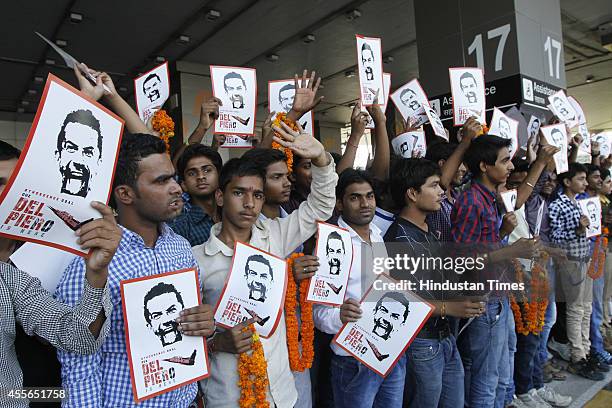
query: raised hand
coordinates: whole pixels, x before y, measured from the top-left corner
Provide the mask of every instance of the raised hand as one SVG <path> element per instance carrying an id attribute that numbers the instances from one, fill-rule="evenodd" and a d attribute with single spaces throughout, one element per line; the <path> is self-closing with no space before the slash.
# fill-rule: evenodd
<path id="1" fill-rule="evenodd" d="M 319 141 L 309 134 L 304 132 L 298 122 L 298 131 L 293 130 L 283 122 L 281 122 L 281 127 L 274 125 L 272 127 L 275 132 L 273 139 L 282 146 L 290 149 L 303 158 L 312 160 L 312 164 L 318 167 L 323 167 L 329 164 L 330 159 L 327 155 L 323 146 Z"/>
<path id="2" fill-rule="evenodd" d="M 361 111 L 361 106 L 358 101 L 353 108 L 351 115 L 351 133 L 358 135 L 360 139 L 365 131 L 369 119 L 367 113 Z"/>
<path id="3" fill-rule="evenodd" d="M 73 69 L 78 82 L 80 90 L 88 96 L 96 101 L 100 99 L 104 96 L 116 95 L 117 93 L 111 78 L 108 74 L 90 69 L 82 62 L 79 66 L 75 65 Z M 94 77 L 96 78 L 96 84 L 95 86 L 83 75 L 82 70 L 90 73 Z M 104 88 L 105 85 L 111 92 L 107 92 Z"/>
<path id="4" fill-rule="evenodd" d="M 295 93 L 293 105 L 288 115 L 289 119 L 296 121 L 305 113 L 314 109 L 323 98 L 323 96 L 317 97 L 317 92 L 320 85 L 321 79 L 316 77 L 316 72 L 312 71 L 309 79 L 308 76 L 308 71 L 304 70 L 302 75 L 301 84 L 296 73 L 294 79 Z"/>
<path id="5" fill-rule="evenodd" d="M 219 98 L 211 97 L 202 103 L 201 107 L 200 116 L 200 120 L 199 124 L 205 129 L 209 129 L 215 119 L 219 118 L 219 108 L 222 104 L 222 102 Z"/>
<path id="6" fill-rule="evenodd" d="M 372 118 L 375 124 L 375 125 L 380 126 L 385 126 L 384 125 L 386 121 L 386 117 L 380 105 L 370 105 L 372 106 L 367 106 L 366 109 L 369 114 Z"/>

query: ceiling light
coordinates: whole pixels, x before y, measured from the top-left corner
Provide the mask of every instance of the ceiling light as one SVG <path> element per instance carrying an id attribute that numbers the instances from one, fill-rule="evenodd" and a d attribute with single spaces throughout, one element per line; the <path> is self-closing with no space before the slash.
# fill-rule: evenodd
<path id="1" fill-rule="evenodd" d="M 345 14 L 345 16 L 346 20 L 351 21 L 355 20 L 361 17 L 361 11 L 357 9 L 353 9 Z"/>
<path id="2" fill-rule="evenodd" d="M 191 39 L 190 40 L 190 36 L 186 35 L 180 35 L 177 40 L 178 43 L 183 45 L 189 43 Z"/>
<path id="3" fill-rule="evenodd" d="M 17 113 L 24 113 L 25 111 L 26 110 L 22 107 L 20 107 L 17 109 Z"/>
<path id="4" fill-rule="evenodd" d="M 388 64 L 388 63 L 392 63 L 394 61 L 394 57 L 390 55 L 389 56 L 385 56 L 383 59 L 383 63 Z"/>
<path id="5" fill-rule="evenodd" d="M 217 10 L 212 9 L 208 11 L 205 16 L 207 20 L 213 21 L 216 20 L 221 17 L 221 12 Z"/>
<path id="6" fill-rule="evenodd" d="M 69 16 L 70 22 L 76 24 L 82 22 L 83 18 L 83 14 L 77 13 L 75 12 L 71 12 Z"/>
<path id="7" fill-rule="evenodd" d="M 35 76 L 34 78 L 34 82 L 37 83 L 42 83 L 44 82 L 44 78 L 41 76 Z"/>
<path id="8" fill-rule="evenodd" d="M 344 74 L 346 78 L 351 78 L 355 76 L 355 71 L 353 70 L 347 70 L 349 71 L 345 71 Z"/>
<path id="9" fill-rule="evenodd" d="M 37 94 L 37 90 L 35 89 L 30 89 L 27 91 L 29 95 L 35 95 Z"/>
<path id="10" fill-rule="evenodd" d="M 122 86 L 118 88 L 119 91 L 123 93 L 127 92 L 128 91 L 127 87 L 123 86 Z"/>
<path id="11" fill-rule="evenodd" d="M 347 106 L 352 109 L 356 106 L 356 103 L 354 102 L 352 102 L 347 105 Z"/>
<path id="12" fill-rule="evenodd" d="M 266 56 L 266 60 L 270 62 L 277 62 L 279 60 L 279 56 L 276 54 L 269 54 Z"/>
<path id="13" fill-rule="evenodd" d="M 166 61 L 166 58 L 163 56 L 160 55 L 155 57 L 155 61 L 159 63 L 162 63 Z"/>
<path id="14" fill-rule="evenodd" d="M 61 47 L 66 47 L 68 44 L 66 40 L 60 39 L 56 39 L 55 41 L 56 45 L 60 46 Z"/>
<path id="15" fill-rule="evenodd" d="M 307 44 L 310 43 L 314 42 L 316 39 L 315 35 L 313 34 L 306 34 L 302 39 L 303 42 Z"/>
<path id="16" fill-rule="evenodd" d="M 46 59 L 45 60 L 45 64 L 50 65 L 55 65 L 55 63 L 56 63 L 54 59 L 48 58 Z"/>
<path id="17" fill-rule="evenodd" d="M 26 100 L 22 100 L 21 103 L 22 106 L 29 106 L 30 102 Z"/>
<path id="18" fill-rule="evenodd" d="M 594 81 L 595 77 L 592 75 L 590 74 L 586 76 L 585 81 L 586 83 L 590 83 Z"/>

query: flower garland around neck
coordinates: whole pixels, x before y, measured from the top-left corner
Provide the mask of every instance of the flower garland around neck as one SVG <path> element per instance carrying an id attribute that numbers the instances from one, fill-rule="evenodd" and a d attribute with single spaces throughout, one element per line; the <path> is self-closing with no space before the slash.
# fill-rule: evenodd
<path id="1" fill-rule="evenodd" d="M 602 230 L 602 234 L 597 237 L 595 242 L 594 249 L 590 264 L 588 270 L 588 276 L 595 280 L 603 276 L 605 266 L 606 252 L 608 245 L 608 228 L 603 226 Z"/>
<path id="2" fill-rule="evenodd" d="M 244 328 L 243 332 L 251 332 L 253 341 L 251 352 L 240 353 L 238 361 L 238 368 L 240 393 L 239 408 L 269 408 L 269 403 L 266 398 L 267 390 L 269 383 L 267 372 L 267 365 L 261 342 L 258 335 L 255 330 L 254 324 Z"/>
<path id="3" fill-rule="evenodd" d="M 292 371 L 302 372 L 312 366 L 314 355 L 314 326 L 312 310 L 312 303 L 306 301 L 310 279 L 305 279 L 300 282 L 299 287 L 299 302 L 301 322 L 301 330 L 298 323 L 297 314 L 298 299 L 297 298 L 297 285 L 293 273 L 293 263 L 296 258 L 303 256 L 303 253 L 294 253 L 287 259 L 288 277 L 287 292 L 285 298 L 285 316 L 287 340 L 290 367 Z M 302 351 L 300 356 L 300 337 Z"/>
<path id="4" fill-rule="evenodd" d="M 541 332 L 544 326 L 545 314 L 548 304 L 548 281 L 545 270 L 540 262 L 533 262 L 530 285 L 529 284 L 530 297 L 529 301 L 525 292 L 527 287 L 520 291 L 520 303 L 518 303 L 514 294 L 510 294 L 510 299 L 511 307 L 515 320 L 516 329 L 519 334 L 526 335 L 530 333 L 537 334 Z M 513 262 L 516 274 L 517 283 L 524 283 L 523 271 L 523 266 L 517 259 L 513 259 Z M 548 258 L 548 254 L 542 257 L 541 262 L 545 265 Z"/>
<path id="5" fill-rule="evenodd" d="M 286 113 L 281 112 L 276 114 L 272 124 L 278 127 L 282 128 L 281 122 L 283 122 L 294 131 L 299 131 L 298 127 L 296 123 L 287 117 Z M 292 172 L 294 159 L 292 150 L 288 148 L 283 148 L 280 144 L 273 140 L 272 144 L 272 148 L 284 151 L 287 159 L 287 166 L 290 173 Z"/>
<path id="6" fill-rule="evenodd" d="M 161 109 L 155 112 L 152 118 L 151 123 L 153 130 L 159 133 L 160 137 L 165 143 L 167 152 L 170 153 L 170 146 L 169 142 L 171 138 L 175 135 L 174 131 L 175 127 L 174 121 L 172 119 L 165 110 Z"/>

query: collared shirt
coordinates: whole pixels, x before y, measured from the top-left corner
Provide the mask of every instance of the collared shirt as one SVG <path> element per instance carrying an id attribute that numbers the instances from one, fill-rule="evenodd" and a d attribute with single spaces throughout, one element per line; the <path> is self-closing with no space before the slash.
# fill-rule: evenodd
<path id="1" fill-rule="evenodd" d="M 107 317 L 111 316 L 112 308 L 108 288 L 92 288 L 82 275 L 80 302 L 75 302 L 75 307 L 71 308 L 56 301 L 50 295 L 41 285 L 40 280 L 4 262 L 0 262 L 0 311 L 2 318 L 0 322 L 0 383 L 3 389 L 0 398 L 0 406 L 8 408 L 29 406 L 28 401 L 5 397 L 7 390 L 21 388 L 23 384 L 22 372 L 15 353 L 14 343 L 16 332 L 16 324 L 19 323 L 28 335 L 37 335 L 48 341 L 55 347 L 81 354 L 93 353 L 99 348 L 110 328 Z M 89 332 L 89 325 L 95 320 L 103 308 L 107 318 L 97 339 Z"/>
<path id="2" fill-rule="evenodd" d="M 382 235 L 384 235 L 395 219 L 395 214 L 394 214 L 379 207 L 376 207 L 375 212 L 374 218 L 372 222 L 378 227 Z"/>
<path id="3" fill-rule="evenodd" d="M 427 215 L 426 220 L 431 232 L 435 235 L 438 240 L 444 242 L 452 242 L 451 223 L 450 219 L 453 206 L 453 201 L 443 192 L 443 198 L 441 202 L 441 208 L 435 212 Z"/>
<path id="4" fill-rule="evenodd" d="M 451 233 L 454 241 L 462 243 L 496 243 L 500 242 L 500 238 L 498 221 L 499 215 L 497 209 L 495 193 L 490 191 L 482 184 L 474 180 L 469 189 L 463 192 L 457 197 L 451 213 Z"/>
<path id="5" fill-rule="evenodd" d="M 311 192 L 306 201 L 301 204 L 298 209 L 284 218 L 269 219 L 264 221 L 258 219 L 252 227 L 250 245 L 285 259 L 299 245 L 315 233 L 318 220 L 326 220 L 331 216 L 335 203 L 335 188 L 338 178 L 333 160 L 329 156 L 330 164 L 325 167 L 312 166 L 312 185 Z M 269 384 L 267 398 L 271 406 L 282 408 L 293 407 L 297 399 L 297 393 L 289 364 L 286 335 L 284 312 L 276 330 L 268 339 L 260 338 L 266 359 Z M 204 244 L 193 248 L 197 262 L 206 273 L 201 276 L 204 301 L 209 304 L 217 304 L 230 269 L 234 250 L 226 245 L 217 237 L 223 224 L 219 223 L 213 226 L 209 240 Z M 240 389 L 238 385 L 237 354 L 223 352 L 210 353 L 210 377 L 202 381 L 207 408 L 237 407 L 240 396 Z"/>
<path id="6" fill-rule="evenodd" d="M 167 272 L 196 267 L 196 263 L 189 244 L 185 239 L 176 234 L 166 225 L 162 225 L 160 234 L 153 248 L 147 247 L 142 237 L 122 226 L 122 238 L 118 248 L 109 266 L 108 283 L 113 305 L 113 313 L 110 319 L 110 331 L 100 350 L 90 356 L 58 351 L 58 357 L 62 367 L 62 384 L 67 391 L 69 400 L 63 407 L 106 407 L 110 408 L 125 407 L 187 407 L 195 398 L 197 391 L 197 384 L 191 384 L 136 404 L 133 396 L 126 345 L 120 286 L 122 280 L 154 275 Z M 81 297 L 85 267 L 84 259 L 78 256 L 66 269 L 56 291 L 56 298 L 67 305 L 75 305 Z"/>
<path id="7" fill-rule="evenodd" d="M 589 240 L 584 233 L 580 235 L 576 235 L 576 230 L 580 225 L 580 221 L 581 213 L 579 209 L 578 204 L 573 201 L 564 193 L 560 193 L 558 198 L 549 205 L 549 217 L 551 230 L 550 237 L 552 242 L 557 244 L 562 248 L 566 250 L 569 256 L 586 259 L 590 254 Z"/>
<path id="8" fill-rule="evenodd" d="M 376 278 L 372 266 L 373 258 L 387 258 L 387 253 L 383 244 L 384 241 L 379 228 L 373 223 L 369 224 L 370 243 L 364 241 L 340 216 L 337 225 L 348 230 L 351 237 L 353 249 L 353 261 L 349 275 L 345 298 L 360 301 L 367 289 Z M 320 330 L 329 334 L 335 334 L 340 330 L 343 325 L 340 319 L 340 307 L 336 307 L 317 304 L 313 304 L 313 315 L 315 326 Z M 349 356 L 348 353 L 332 342 L 330 346 L 332 350 L 336 355 L 343 356 Z"/>
<path id="9" fill-rule="evenodd" d="M 188 194 L 184 194 L 184 204 L 182 212 L 178 217 L 168 224 L 177 234 L 187 239 L 191 246 L 199 245 L 207 241 L 210 235 L 210 231 L 215 221 L 200 207 L 192 203 Z"/>

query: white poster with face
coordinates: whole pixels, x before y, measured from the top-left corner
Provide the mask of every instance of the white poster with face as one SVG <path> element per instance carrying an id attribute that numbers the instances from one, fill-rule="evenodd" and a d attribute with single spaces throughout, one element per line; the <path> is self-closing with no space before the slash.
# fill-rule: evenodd
<path id="1" fill-rule="evenodd" d="M 127 350 L 134 399 L 137 403 L 205 378 L 209 376 L 209 366 L 205 339 L 200 336 L 188 336 L 182 333 L 176 320 L 182 310 L 198 306 L 201 302 L 197 269 L 182 270 L 121 281 L 120 283 Z"/>
<path id="2" fill-rule="evenodd" d="M 556 168 L 556 173 L 559 174 L 566 172 L 569 166 L 567 153 L 568 147 L 568 143 L 566 129 L 564 123 L 546 126 L 540 128 L 547 142 L 552 145 L 557 147 L 561 150 L 553 156 Z"/>
<path id="3" fill-rule="evenodd" d="M 385 113 L 388 104 L 391 82 L 391 74 L 387 73 L 383 73 L 383 78 L 385 93 L 386 97 L 384 101 L 384 104 L 380 107 L 383 113 Z M 368 121 L 366 125 L 366 129 L 375 129 L 375 125 L 373 119 L 369 114 L 364 106 L 361 106 L 361 111 L 367 114 Z"/>
<path id="4" fill-rule="evenodd" d="M 361 102 L 362 106 L 368 106 L 374 104 L 382 105 L 387 97 L 384 91 L 384 87 L 381 38 L 365 37 L 360 35 L 356 35 L 356 43 L 360 88 Z"/>
<path id="5" fill-rule="evenodd" d="M 601 203 L 598 196 L 585 199 L 577 200 L 579 206 L 582 214 L 587 216 L 589 220 L 589 224 L 586 230 L 586 237 L 588 238 L 602 234 L 601 215 Z"/>
<path id="6" fill-rule="evenodd" d="M 396 90 L 391 96 L 391 99 L 405 121 L 409 119 L 414 122 L 414 126 L 418 127 L 428 122 L 428 118 L 423 106 L 431 107 L 426 95 L 417 79 L 414 79 Z"/>
<path id="7" fill-rule="evenodd" d="M 210 68 L 213 92 L 213 95 L 221 100 L 222 104 L 219 108 L 219 117 L 215 121 L 214 133 L 240 135 L 254 135 L 256 110 L 257 92 L 256 70 L 251 68 L 247 68 L 224 66 L 215 66 L 211 65 Z"/>
<path id="8" fill-rule="evenodd" d="M 322 222 L 318 222 L 318 235 L 315 253 L 320 261 L 320 265 L 315 275 L 311 278 L 308 292 L 306 300 L 315 303 L 327 305 L 340 306 L 344 301 L 348 281 L 353 259 L 353 253 L 352 240 L 348 230 L 329 224 Z"/>
<path id="9" fill-rule="evenodd" d="M 507 116 L 500 110 L 494 107 L 493 117 L 492 115 L 491 125 L 488 133 L 494 135 L 511 140 L 511 144 L 509 148 L 511 157 L 514 157 L 519 148 L 518 139 L 518 121 Z"/>
<path id="10" fill-rule="evenodd" d="M 20 158 L 0 197 L 0 235 L 15 239 L 35 242 L 71 252 L 82 256 L 86 254 L 77 243 L 76 230 L 85 223 L 102 216 L 90 206 L 92 201 L 108 202 L 124 121 L 103 106 L 85 96 L 53 75 L 49 75 L 36 115 Z"/>
<path id="11" fill-rule="evenodd" d="M 572 128 L 578 125 L 578 117 L 575 111 L 563 90 L 559 90 L 559 91 L 547 97 L 550 103 L 548 106 L 553 113 L 553 114 L 558 117 L 560 121 L 566 123 L 571 128 Z"/>
<path id="12" fill-rule="evenodd" d="M 249 137 L 241 135 L 225 135 L 225 141 L 219 146 L 225 148 L 253 148 L 252 139 Z"/>
<path id="13" fill-rule="evenodd" d="M 218 326 L 228 329 L 251 318 L 255 319 L 255 327 L 259 335 L 265 338 L 270 337 L 276 329 L 280 319 L 286 291 L 287 282 L 286 261 L 275 256 L 243 243 L 237 241 L 229 275 L 218 302 L 215 308 L 215 321 Z"/>
<path id="14" fill-rule="evenodd" d="M 445 139 L 447 142 L 449 139 L 441 120 L 438 115 L 434 108 L 427 106 L 423 106 L 423 107 L 434 132 L 434 134 Z"/>
<path id="15" fill-rule="evenodd" d="M 273 111 L 277 113 L 288 113 L 292 108 L 295 95 L 295 79 L 288 79 L 286 80 L 277 80 L 268 82 L 269 110 L 271 112 Z M 314 111 L 308 111 L 298 121 L 306 133 L 314 136 Z"/>
<path id="16" fill-rule="evenodd" d="M 603 132 L 593 135 L 591 138 L 591 142 L 595 142 L 599 144 L 600 156 L 607 158 L 612 152 L 612 136 L 608 133 Z"/>
<path id="17" fill-rule="evenodd" d="M 134 80 L 136 107 L 139 115 L 143 122 L 147 123 L 156 111 L 160 109 L 170 96 L 170 85 L 168 63 L 166 62 L 138 77 Z"/>
<path id="18" fill-rule="evenodd" d="M 537 116 L 531 115 L 527 128 L 528 141 L 534 149 L 539 143 L 539 130 L 541 125 L 541 121 Z"/>
<path id="19" fill-rule="evenodd" d="M 501 193 L 502 201 L 503 201 L 506 212 L 514 212 L 516 208 L 517 192 L 516 188 L 511 190 L 509 190 L 502 192 Z"/>
<path id="20" fill-rule="evenodd" d="M 590 155 L 591 153 L 590 137 L 590 133 L 588 129 L 586 116 L 579 102 L 573 97 L 569 95 L 568 99 L 573 109 L 575 110 L 578 121 L 578 134 L 582 137 L 583 141 L 579 147 L 580 151 Z"/>
<path id="21" fill-rule="evenodd" d="M 377 278 L 361 300 L 362 317 L 357 321 L 345 324 L 333 339 L 336 344 L 379 375 L 385 377 L 403 354 L 433 311 L 433 307 L 409 291 L 394 290 L 394 286 L 399 287 L 398 282 L 383 273 Z"/>
<path id="22" fill-rule="evenodd" d="M 424 158 L 425 156 L 427 147 L 425 135 L 424 131 L 409 131 L 401 134 L 394 138 L 391 142 L 395 154 L 404 158 Z"/>
<path id="23" fill-rule="evenodd" d="M 454 126 L 462 126 L 469 117 L 474 116 L 481 123 L 486 123 L 485 112 L 486 107 L 484 75 L 482 70 L 478 68 L 449 68 L 449 72 L 453 104 Z"/>

